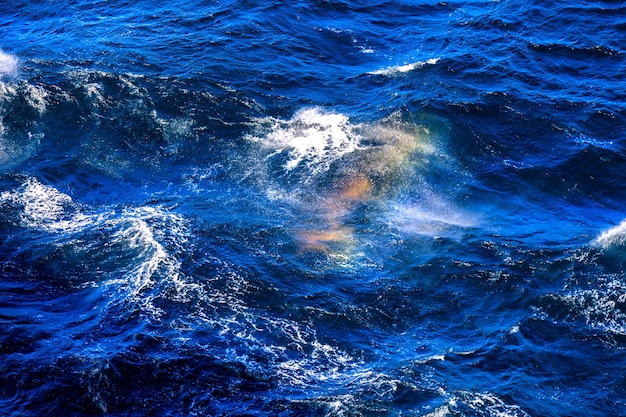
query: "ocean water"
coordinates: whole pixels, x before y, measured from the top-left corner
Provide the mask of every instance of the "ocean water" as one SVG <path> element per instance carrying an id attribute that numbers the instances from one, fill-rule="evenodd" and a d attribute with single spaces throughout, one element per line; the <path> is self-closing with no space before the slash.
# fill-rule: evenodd
<path id="1" fill-rule="evenodd" d="M 289 1 L 17 0 L 0 3 L 0 414 L 4 416 L 491 416 L 622 416 L 626 410 L 626 5 L 616 0 Z"/>

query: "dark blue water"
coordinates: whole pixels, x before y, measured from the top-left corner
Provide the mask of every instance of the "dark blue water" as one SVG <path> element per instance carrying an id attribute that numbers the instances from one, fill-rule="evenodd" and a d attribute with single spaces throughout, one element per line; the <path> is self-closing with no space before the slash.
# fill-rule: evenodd
<path id="1" fill-rule="evenodd" d="M 274 3 L 251 1 L 143 1 L 31 0 L 0 4 L 0 413 L 4 416 L 615 416 L 626 415 L 626 8 L 620 1 L 301 1 Z"/>

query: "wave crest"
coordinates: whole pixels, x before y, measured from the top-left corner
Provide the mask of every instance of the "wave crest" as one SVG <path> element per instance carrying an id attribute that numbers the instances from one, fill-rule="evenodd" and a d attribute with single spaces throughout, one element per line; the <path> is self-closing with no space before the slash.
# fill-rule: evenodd
<path id="1" fill-rule="evenodd" d="M 372 75 L 376 75 L 393 76 L 405 73 L 419 69 L 427 65 L 434 65 L 439 62 L 440 58 L 432 58 L 425 61 L 419 61 L 407 64 L 393 66 L 369 72 L 368 74 Z"/>
<path id="2" fill-rule="evenodd" d="M 0 50 L 0 78 L 5 76 L 12 77 L 16 76 L 18 71 L 19 63 L 18 59 L 13 55 L 4 52 L 4 51 Z"/>
<path id="3" fill-rule="evenodd" d="M 606 249 L 607 248 L 614 245 L 623 245 L 626 241 L 626 219 L 619 224 L 601 233 L 597 238 L 593 240 L 592 244 L 595 246 Z"/>

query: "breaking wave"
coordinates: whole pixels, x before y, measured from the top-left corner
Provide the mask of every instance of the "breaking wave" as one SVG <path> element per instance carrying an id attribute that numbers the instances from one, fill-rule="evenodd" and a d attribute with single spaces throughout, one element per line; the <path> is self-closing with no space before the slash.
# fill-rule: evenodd
<path id="1" fill-rule="evenodd" d="M 6 53 L 0 49 L 0 80 L 4 77 L 14 77 L 17 75 L 19 64 L 17 57 Z"/>

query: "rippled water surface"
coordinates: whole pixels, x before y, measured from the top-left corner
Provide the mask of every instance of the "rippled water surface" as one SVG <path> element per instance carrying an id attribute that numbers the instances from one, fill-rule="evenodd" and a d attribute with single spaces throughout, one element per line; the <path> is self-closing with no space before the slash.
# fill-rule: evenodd
<path id="1" fill-rule="evenodd" d="M 301 1 L 272 3 L 252 1 L 121 1 L 50 0 L 6 2 L 0 5 L 0 412 L 8 416 L 590 416 L 622 416 L 626 407 L 626 179 L 625 126 L 626 7 L 616 1 Z"/>

